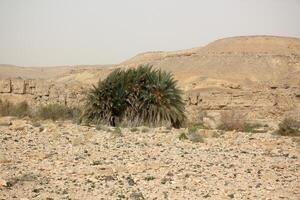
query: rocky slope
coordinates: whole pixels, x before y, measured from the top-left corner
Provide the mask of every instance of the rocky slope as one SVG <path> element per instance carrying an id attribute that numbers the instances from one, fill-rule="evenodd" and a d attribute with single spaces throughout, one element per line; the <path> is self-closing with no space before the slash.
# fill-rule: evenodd
<path id="1" fill-rule="evenodd" d="M 150 129 L 141 127 L 137 129 L 122 129 L 121 134 L 108 127 L 97 130 L 93 127 L 80 126 L 66 122 L 62 123 L 44 122 L 40 125 L 24 120 L 12 120 L 12 125 L 0 126 L 0 199 L 48 199 L 91 199 L 218 199 L 299 199 L 300 193 L 299 178 L 300 174 L 299 151 L 299 143 L 288 137 L 281 137 L 266 133 L 250 133 L 224 132 L 213 130 L 201 130 L 197 133 L 204 137 L 204 142 L 196 143 L 186 140 L 179 140 L 179 136 L 186 129 L 174 130 L 163 128 Z"/>

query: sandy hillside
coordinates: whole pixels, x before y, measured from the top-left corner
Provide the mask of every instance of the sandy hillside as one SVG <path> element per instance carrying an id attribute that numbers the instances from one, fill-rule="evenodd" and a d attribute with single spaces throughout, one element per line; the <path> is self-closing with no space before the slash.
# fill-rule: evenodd
<path id="1" fill-rule="evenodd" d="M 60 82 L 68 82 L 77 81 L 83 83 L 94 83 L 100 78 L 105 77 L 113 69 L 119 67 L 131 67 L 143 64 L 148 63 L 166 70 L 173 72 L 182 87 L 187 90 L 195 88 L 216 87 L 227 84 L 241 84 L 247 86 L 255 84 L 284 84 L 295 85 L 300 84 L 300 38 L 295 38 L 268 36 L 244 36 L 221 39 L 211 43 L 201 48 L 196 48 L 171 52 L 148 52 L 140 54 L 128 60 L 116 65 L 104 66 L 84 66 L 68 67 L 28 68 L 4 65 L 0 66 L 0 78 L 16 77 L 33 78 L 50 78 Z"/>

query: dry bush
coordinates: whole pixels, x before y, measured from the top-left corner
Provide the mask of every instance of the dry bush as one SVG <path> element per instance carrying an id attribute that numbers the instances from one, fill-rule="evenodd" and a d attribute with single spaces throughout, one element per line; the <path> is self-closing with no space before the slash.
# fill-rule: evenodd
<path id="1" fill-rule="evenodd" d="M 65 120 L 70 119 L 74 121 L 78 118 L 79 114 L 80 111 L 76 108 L 71 108 L 63 105 L 57 104 L 50 104 L 43 106 L 39 107 L 35 115 L 36 118 L 44 120 L 49 119 L 54 120 L 52 121 L 59 120 Z"/>
<path id="2" fill-rule="evenodd" d="M 232 110 L 231 111 L 227 111 L 222 113 L 221 116 L 221 124 L 218 128 L 218 129 L 228 131 L 232 131 L 234 130 L 242 132 L 254 132 L 258 131 L 255 129 L 262 127 L 262 125 L 257 123 L 250 123 L 246 122 L 246 114 Z"/>
<path id="3" fill-rule="evenodd" d="M 11 112 L 11 108 L 13 107 L 13 104 L 10 102 L 6 100 L 2 101 L 0 98 L 0 116 L 9 116 Z"/>
<path id="4" fill-rule="evenodd" d="M 294 119 L 290 118 L 285 118 L 279 125 L 279 130 L 276 132 L 280 135 L 285 136 L 300 136 L 300 121 L 298 121 Z"/>
<path id="5" fill-rule="evenodd" d="M 221 116 L 221 124 L 218 128 L 218 129 L 223 130 L 230 131 L 234 130 L 239 131 L 245 131 L 247 125 L 245 121 L 245 114 L 240 113 L 233 110 L 229 111 L 227 111 L 222 113 Z"/>
<path id="6" fill-rule="evenodd" d="M 30 107 L 26 101 L 23 101 L 19 103 L 15 104 L 12 103 L 6 100 L 4 101 L 0 100 L 0 116 L 13 116 L 20 117 L 31 116 L 31 111 Z"/>
<path id="7" fill-rule="evenodd" d="M 30 117 L 32 114 L 31 108 L 30 107 L 26 101 L 22 101 L 22 102 L 16 104 L 11 107 L 11 111 L 10 111 L 12 116 L 21 117 L 19 118 L 23 117 L 28 116 Z"/>

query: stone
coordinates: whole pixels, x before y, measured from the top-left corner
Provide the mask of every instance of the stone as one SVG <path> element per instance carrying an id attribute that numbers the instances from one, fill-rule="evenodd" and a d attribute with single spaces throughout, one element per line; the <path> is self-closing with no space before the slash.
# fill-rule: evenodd
<path id="1" fill-rule="evenodd" d="M 0 179 L 0 188 L 5 187 L 7 187 L 7 181 L 1 178 Z"/>
<path id="2" fill-rule="evenodd" d="M 198 132 L 198 135 L 199 133 L 201 137 L 208 138 L 214 138 L 220 136 L 220 132 L 217 130 L 200 129 L 199 129 L 197 132 Z"/>
<path id="3" fill-rule="evenodd" d="M 21 120 L 15 120 L 11 123 L 13 124 L 9 127 L 11 130 L 20 131 L 25 129 L 26 126 L 27 128 L 28 124 L 25 122 L 27 121 Z"/>
<path id="4" fill-rule="evenodd" d="M 9 163 L 11 160 L 8 159 L 6 155 L 0 152 L 0 164 L 3 163 Z"/>
<path id="5" fill-rule="evenodd" d="M 11 87 L 11 80 L 9 79 L 2 79 L 4 80 L 0 80 L 0 93 L 11 93 L 12 88 Z"/>
<path id="6" fill-rule="evenodd" d="M 13 121 L 14 117 L 0 117 L 0 126 L 10 126 L 12 123 L 12 119 Z"/>
<path id="7" fill-rule="evenodd" d="M 25 83 L 25 93 L 27 94 L 31 94 L 31 95 L 35 94 L 36 87 L 37 81 L 32 79 L 28 79 L 30 80 L 26 80 Z"/>
<path id="8" fill-rule="evenodd" d="M 295 95 L 298 99 L 300 96 L 300 88 L 295 91 Z"/>

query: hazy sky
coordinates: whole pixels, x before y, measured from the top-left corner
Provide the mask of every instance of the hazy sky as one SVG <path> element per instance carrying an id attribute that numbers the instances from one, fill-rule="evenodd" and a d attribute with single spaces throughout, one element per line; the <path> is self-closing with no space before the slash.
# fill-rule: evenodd
<path id="1" fill-rule="evenodd" d="M 118 63 L 140 52 L 159 50 L 176 50 L 202 46 L 216 39 L 230 36 L 243 35 L 253 35 L 262 34 L 300 37 L 300 0 L 0 0 L 0 63 L 20 65 L 24 66 L 92 64 Z"/>

